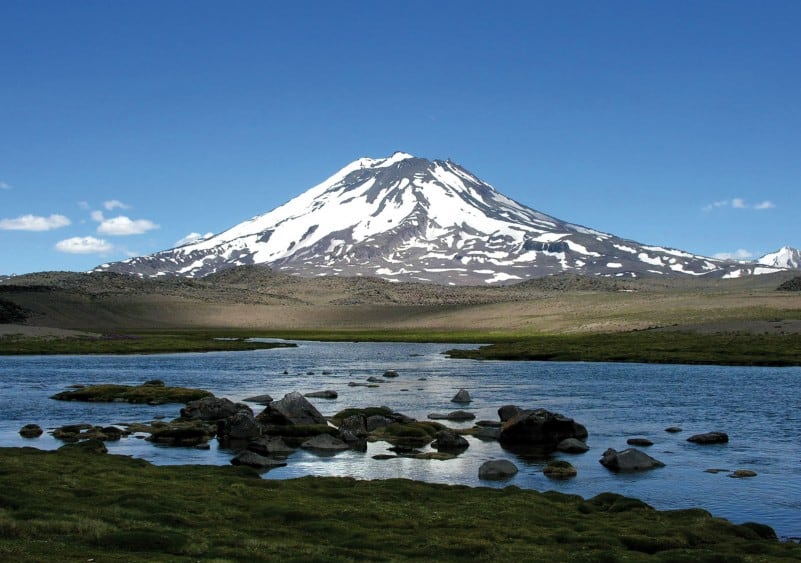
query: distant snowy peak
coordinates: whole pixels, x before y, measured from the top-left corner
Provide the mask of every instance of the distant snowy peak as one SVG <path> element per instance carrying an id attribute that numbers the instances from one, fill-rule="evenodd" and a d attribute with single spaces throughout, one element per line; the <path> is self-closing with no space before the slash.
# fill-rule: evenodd
<path id="1" fill-rule="evenodd" d="M 97 270 L 148 276 L 176 275 L 198 277 L 240 265 L 257 264 L 300 275 L 371 275 L 394 281 L 421 281 L 452 284 L 508 283 L 567 271 L 587 275 L 630 277 L 646 275 L 698 275 L 730 277 L 775 271 L 772 267 L 720 261 L 658 246 L 649 246 L 551 217 L 514 201 L 451 160 L 429 160 L 398 151 L 387 158 L 361 158 L 349 164 L 324 181 L 269 212 L 254 217 L 216 235 L 152 255 L 100 266 Z"/>
<path id="2" fill-rule="evenodd" d="M 795 269 L 801 269 L 801 250 L 787 246 L 785 246 L 775 252 L 767 254 L 758 259 L 757 263 L 778 268 Z"/>

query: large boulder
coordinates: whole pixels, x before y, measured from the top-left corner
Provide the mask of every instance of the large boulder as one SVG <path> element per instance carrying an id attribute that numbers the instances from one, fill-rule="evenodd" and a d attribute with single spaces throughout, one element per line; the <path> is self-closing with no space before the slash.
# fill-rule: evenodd
<path id="1" fill-rule="evenodd" d="M 464 437 L 451 430 L 448 429 L 439 431 L 436 435 L 436 440 L 430 445 L 439 451 L 454 452 L 459 452 L 463 451 L 469 447 L 469 442 Z"/>
<path id="2" fill-rule="evenodd" d="M 511 462 L 507 460 L 491 460 L 480 465 L 478 474 L 479 479 L 488 480 L 501 480 L 510 478 L 518 473 L 518 468 Z"/>
<path id="3" fill-rule="evenodd" d="M 269 403 L 262 412 L 257 417 L 258 422 L 265 424 L 292 425 L 303 425 L 326 424 L 326 419 L 300 392 L 292 392 L 287 394 L 280 400 Z"/>
<path id="4" fill-rule="evenodd" d="M 560 442 L 569 438 L 574 438 L 584 441 L 588 435 L 586 428 L 568 417 L 542 409 L 535 410 L 524 410 L 519 412 L 503 424 L 499 438 L 500 443 L 505 446 L 519 446 L 540 448 L 544 450 L 555 450 Z"/>
<path id="5" fill-rule="evenodd" d="M 356 450 L 366 451 L 367 447 L 366 439 L 368 435 L 365 415 L 360 414 L 355 414 L 342 420 L 338 429 L 340 439 Z"/>
<path id="6" fill-rule="evenodd" d="M 201 399 L 189 402 L 181 409 L 180 414 L 181 418 L 192 420 L 196 420 L 213 421 L 225 419 L 241 411 L 252 412 L 249 406 L 239 403 L 235 403 L 226 398 L 206 397 Z"/>
<path id="7" fill-rule="evenodd" d="M 217 437 L 223 443 L 232 440 L 247 440 L 252 438 L 256 438 L 262 435 L 262 428 L 250 412 L 242 411 L 234 414 L 225 419 L 218 422 L 217 429 Z"/>
<path id="8" fill-rule="evenodd" d="M 634 448 L 628 448 L 619 452 L 609 447 L 604 453 L 602 457 L 599 461 L 604 467 L 613 471 L 628 472 L 649 470 L 664 466 L 664 464 L 641 451 Z"/>

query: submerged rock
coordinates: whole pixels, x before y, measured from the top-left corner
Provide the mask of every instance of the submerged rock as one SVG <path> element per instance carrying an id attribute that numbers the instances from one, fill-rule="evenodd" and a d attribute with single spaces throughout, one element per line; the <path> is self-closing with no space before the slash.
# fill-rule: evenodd
<path id="1" fill-rule="evenodd" d="M 338 397 L 338 393 L 333 390 L 325 390 L 321 391 L 306 393 L 304 396 L 308 398 L 335 399 L 339 398 Z"/>
<path id="2" fill-rule="evenodd" d="M 737 478 L 742 478 L 753 477 L 757 476 L 756 471 L 739 469 L 731 473 L 728 477 Z"/>
<path id="3" fill-rule="evenodd" d="M 388 370 L 383 373 L 383 377 L 388 378 L 395 378 L 399 377 L 399 373 L 397 371 L 393 370 Z"/>
<path id="4" fill-rule="evenodd" d="M 706 432 L 708 433 L 697 434 L 690 437 L 686 440 L 689 442 L 706 445 L 709 444 L 716 444 L 727 443 L 729 439 L 727 434 L 723 432 Z"/>
<path id="5" fill-rule="evenodd" d="M 651 440 L 644 438 L 631 438 L 627 439 L 627 445 L 646 447 L 654 445 Z"/>

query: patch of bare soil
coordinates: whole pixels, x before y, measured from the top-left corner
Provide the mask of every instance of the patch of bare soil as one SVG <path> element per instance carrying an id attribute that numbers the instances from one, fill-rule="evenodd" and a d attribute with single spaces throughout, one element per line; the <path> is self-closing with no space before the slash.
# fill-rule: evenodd
<path id="1" fill-rule="evenodd" d="M 81 331 L 51 327 L 14 324 L 0 324 L 0 338 L 19 336 L 24 337 L 47 338 L 57 339 L 87 336 L 98 336 L 97 334 Z"/>

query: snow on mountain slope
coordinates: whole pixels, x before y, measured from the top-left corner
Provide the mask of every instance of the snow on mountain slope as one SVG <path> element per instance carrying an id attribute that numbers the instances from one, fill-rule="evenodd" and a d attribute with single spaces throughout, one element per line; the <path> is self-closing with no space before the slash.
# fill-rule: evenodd
<path id="1" fill-rule="evenodd" d="M 801 250 L 787 246 L 785 246 L 775 252 L 767 254 L 758 259 L 757 263 L 768 266 L 790 269 L 801 269 Z"/>
<path id="2" fill-rule="evenodd" d="M 758 267 L 712 259 L 672 249 L 644 245 L 551 217 L 515 202 L 452 161 L 428 160 L 400 152 L 383 159 L 362 158 L 354 161 L 328 179 L 268 213 L 262 214 L 209 238 L 155 254 L 100 266 L 96 269 L 146 276 L 175 275 L 197 277 L 240 265 L 261 264 L 283 271 L 306 276 L 325 275 L 366 275 L 401 281 L 424 281 L 449 284 L 506 283 L 563 272 L 620 277 L 650 275 L 697 275 L 732 277 L 756 273 Z M 759 267 L 759 271 L 776 271 L 769 267 Z"/>

